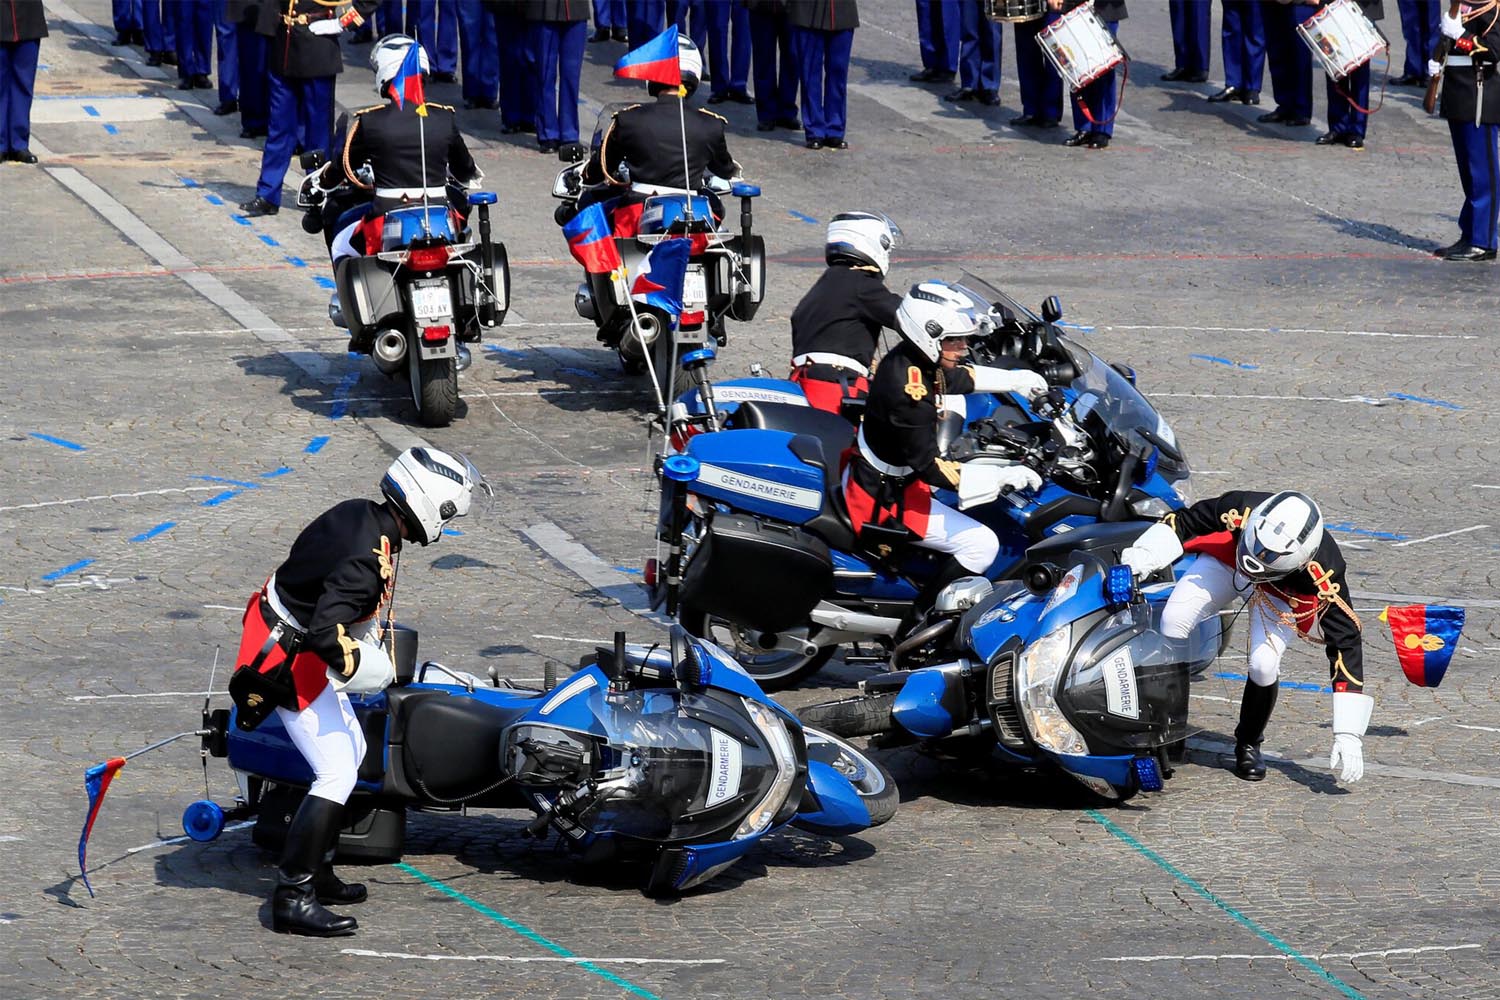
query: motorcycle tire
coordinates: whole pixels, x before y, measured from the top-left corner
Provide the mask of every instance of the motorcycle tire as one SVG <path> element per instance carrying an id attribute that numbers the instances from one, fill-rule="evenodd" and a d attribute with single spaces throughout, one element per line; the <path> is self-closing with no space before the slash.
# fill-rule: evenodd
<path id="1" fill-rule="evenodd" d="M 654 368 L 658 387 L 661 391 L 663 401 L 670 407 L 673 401 L 693 387 L 691 376 L 679 366 L 674 369 L 674 340 L 664 332 L 652 345 L 653 353 L 652 361 Z"/>
<path id="2" fill-rule="evenodd" d="M 679 622 L 689 634 L 715 642 L 730 652 L 764 691 L 769 693 L 789 689 L 820 670 L 833 656 L 837 647 L 824 647 L 810 657 L 789 651 L 778 655 L 758 651 L 741 640 L 739 627 L 728 621 L 684 605 L 679 611 Z M 817 626 L 810 626 L 809 636 L 816 634 Z"/>
<path id="3" fill-rule="evenodd" d="M 451 424 L 457 412 L 458 398 L 458 374 L 456 357 L 421 359 L 414 343 L 409 349 L 412 396 L 422 424 L 428 427 L 444 427 Z"/>
<path id="4" fill-rule="evenodd" d="M 851 782 L 870 814 L 871 826 L 879 826 L 893 818 L 899 806 L 899 790 L 889 771 L 871 756 L 832 734 L 814 728 L 803 726 L 809 758 L 831 766 Z"/>
<path id="5" fill-rule="evenodd" d="M 876 695 L 865 695 L 816 704 L 796 710 L 797 715 L 804 725 L 832 735 L 847 738 L 878 735 L 896 728 L 893 713 L 897 692 L 884 692 Z"/>

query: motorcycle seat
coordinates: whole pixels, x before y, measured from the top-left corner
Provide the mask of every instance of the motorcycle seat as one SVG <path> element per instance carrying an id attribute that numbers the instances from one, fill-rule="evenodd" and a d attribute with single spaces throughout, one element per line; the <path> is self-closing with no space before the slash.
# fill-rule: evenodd
<path id="1" fill-rule="evenodd" d="M 400 750 L 402 770 L 407 780 L 425 795 L 441 799 L 455 799 L 471 796 L 494 785 L 500 777 L 500 747 L 505 729 L 532 706 L 524 702 L 512 710 L 471 697 L 439 691 L 408 688 L 391 706 L 390 751 Z"/>
<path id="2" fill-rule="evenodd" d="M 844 502 L 841 471 L 841 455 L 853 442 L 853 429 L 845 418 L 812 407 L 757 401 L 744 401 L 726 421 L 726 427 L 780 430 L 796 435 L 789 446 L 793 453 L 805 463 L 822 469 L 824 502 L 818 514 L 803 526 L 834 548 L 844 551 L 856 551 L 855 534 Z"/>

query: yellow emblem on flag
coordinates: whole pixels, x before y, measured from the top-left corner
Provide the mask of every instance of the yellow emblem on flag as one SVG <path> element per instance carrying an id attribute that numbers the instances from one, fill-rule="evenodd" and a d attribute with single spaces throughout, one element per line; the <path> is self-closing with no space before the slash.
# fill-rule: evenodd
<path id="1" fill-rule="evenodd" d="M 1444 648 L 1445 644 L 1443 639 L 1430 633 L 1419 636 L 1413 633 L 1408 633 L 1403 641 L 1406 648 L 1415 650 L 1419 647 L 1428 652 L 1432 652 Z"/>

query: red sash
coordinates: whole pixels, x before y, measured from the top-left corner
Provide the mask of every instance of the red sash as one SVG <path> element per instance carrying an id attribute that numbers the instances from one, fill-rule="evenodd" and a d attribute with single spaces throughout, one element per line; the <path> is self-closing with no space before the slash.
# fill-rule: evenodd
<path id="1" fill-rule="evenodd" d="M 841 404 L 845 396 L 844 385 L 840 382 L 808 377 L 803 367 L 792 369 L 789 379 L 800 386 L 810 406 L 828 412 L 841 415 Z M 868 396 L 868 379 L 863 376 L 856 376 L 851 371 L 848 381 L 848 396 L 855 398 L 864 398 Z"/>
<path id="2" fill-rule="evenodd" d="M 242 637 L 236 661 L 237 668 L 253 663 L 266 641 L 275 622 L 267 622 L 262 611 L 263 590 L 252 594 L 244 614 Z M 299 710 L 304 709 L 319 695 L 327 684 L 327 665 L 321 657 L 311 651 L 301 651 L 292 661 L 291 666 Z M 279 645 L 269 651 L 259 669 L 260 674 L 267 673 L 285 661 L 286 653 Z"/>
<path id="3" fill-rule="evenodd" d="M 932 488 L 920 479 L 914 479 L 903 487 L 897 501 L 881 507 L 875 497 L 859 482 L 860 477 L 856 468 L 845 479 L 844 497 L 855 533 L 859 533 L 867 523 L 882 526 L 897 521 L 921 537 L 926 537 L 931 510 Z M 846 466 L 855 452 L 851 449 L 845 452 L 844 461 Z"/>

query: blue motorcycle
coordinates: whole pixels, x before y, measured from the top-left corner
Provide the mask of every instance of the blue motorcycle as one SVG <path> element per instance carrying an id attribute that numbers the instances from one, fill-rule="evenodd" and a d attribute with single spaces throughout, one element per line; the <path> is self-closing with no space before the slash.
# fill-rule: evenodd
<path id="1" fill-rule="evenodd" d="M 1122 802 L 1141 791 L 1160 791 L 1188 734 L 1188 688 L 1191 674 L 1205 667 L 1219 651 L 1219 624 L 1212 618 L 1185 641 L 1170 641 L 1160 634 L 1161 611 L 1172 585 L 1164 582 L 1138 589 L 1128 567 L 1117 565 L 1119 552 L 1146 527 L 1145 523 L 1096 524 L 1031 547 L 1020 579 L 995 586 L 969 584 L 973 604 L 964 611 L 943 651 L 947 662 L 874 676 L 862 683 L 860 696 L 803 708 L 802 719 L 845 737 L 874 736 L 882 747 L 915 743 L 923 750 L 946 756 L 990 755 L 1016 768 L 1058 768 L 1101 797 Z"/>
<path id="2" fill-rule="evenodd" d="M 922 580 L 930 577 L 938 557 L 909 546 L 883 554 L 856 537 L 843 504 L 839 457 L 852 444 L 853 426 L 839 416 L 796 404 L 796 384 L 767 378 L 710 383 L 707 355 L 690 356 L 686 368 L 697 385 L 674 408 L 674 441 L 693 470 L 685 482 L 664 489 L 659 533 L 672 554 L 666 566 L 648 566 L 648 580 L 689 631 L 729 647 L 767 691 L 782 690 L 813 674 L 844 645 L 846 663 L 883 663 L 927 655 L 957 621 L 951 612 L 903 634 Z M 990 329 L 974 346 L 980 362 L 1026 365 L 1044 374 L 1056 388 L 1047 403 L 1033 405 L 1016 397 L 982 394 L 945 399 L 944 437 L 950 456 L 966 461 L 1027 462 L 1045 478 L 1035 493 L 1011 494 L 965 511 L 997 532 L 1000 554 L 985 576 L 994 581 L 1017 575 L 1030 545 L 1103 521 L 1159 517 L 1190 502 L 1190 467 L 1168 423 L 1134 387 L 1131 372 L 1110 365 L 1056 329 L 1061 307 L 1050 298 L 1040 318 L 983 282 L 965 274 L 963 285 L 985 310 Z M 685 511 L 677 517 L 668 498 L 675 491 L 686 493 Z M 957 507 L 956 496 L 939 494 L 942 501 Z"/>
<path id="3" fill-rule="evenodd" d="M 454 811 L 469 808 L 524 808 L 536 815 L 525 831 L 538 838 L 555 829 L 569 849 L 586 862 L 632 862 L 644 866 L 647 894 L 673 894 L 710 880 L 786 824 L 828 836 L 851 834 L 890 820 L 898 805 L 897 789 L 885 768 L 840 738 L 809 729 L 767 696 L 724 650 L 673 627 L 667 645 L 627 646 L 618 632 L 613 649 L 601 647 L 576 673 L 546 691 L 483 682 L 432 662 L 415 667 L 415 632 L 397 630 L 398 683 L 378 695 L 351 699 L 369 745 L 338 843 L 338 860 L 359 863 L 393 862 L 401 858 L 408 810 Z M 313 775 L 274 714 L 251 732 L 239 729 L 232 709 L 204 713 L 204 749 L 227 760 L 239 783 L 239 801 L 228 812 L 210 801 L 195 803 L 183 818 L 189 835 L 203 841 L 217 836 L 227 818 L 257 817 L 252 838 L 265 849 L 280 850 L 289 820 Z"/>

